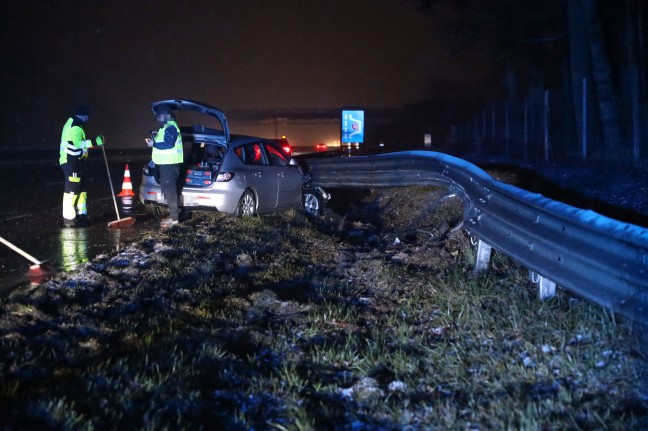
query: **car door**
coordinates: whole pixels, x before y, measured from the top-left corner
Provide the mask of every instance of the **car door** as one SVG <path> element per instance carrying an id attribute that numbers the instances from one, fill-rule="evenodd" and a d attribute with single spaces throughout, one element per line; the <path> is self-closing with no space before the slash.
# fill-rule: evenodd
<path id="1" fill-rule="evenodd" d="M 301 205 L 301 191 L 303 176 L 301 171 L 298 166 L 290 165 L 290 159 L 280 146 L 274 142 L 264 142 L 269 163 L 276 177 L 278 197 L 276 207 L 281 208 L 295 207 Z"/>
<path id="2" fill-rule="evenodd" d="M 256 192 L 257 200 L 257 207 L 260 212 L 272 210 L 277 207 L 278 183 L 276 179 L 276 171 L 275 167 L 269 165 L 267 156 L 264 148 L 262 142 L 253 142 L 247 144 L 242 147 L 242 159 L 245 165 L 246 172 L 247 186 Z"/>

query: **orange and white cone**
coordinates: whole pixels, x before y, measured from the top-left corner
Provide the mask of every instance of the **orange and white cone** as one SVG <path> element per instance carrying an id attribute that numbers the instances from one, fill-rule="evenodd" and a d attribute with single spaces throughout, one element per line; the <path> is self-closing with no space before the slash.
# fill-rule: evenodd
<path id="1" fill-rule="evenodd" d="M 123 183 L 121 192 L 120 193 L 116 195 L 122 197 L 130 196 L 134 196 L 135 194 L 132 186 L 129 167 L 128 168 L 128 164 L 126 164 Z"/>

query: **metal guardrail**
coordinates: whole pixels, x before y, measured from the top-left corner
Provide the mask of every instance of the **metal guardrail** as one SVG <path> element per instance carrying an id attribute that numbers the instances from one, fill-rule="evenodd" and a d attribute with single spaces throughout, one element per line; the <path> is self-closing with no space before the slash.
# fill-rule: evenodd
<path id="1" fill-rule="evenodd" d="M 482 170 L 469 162 L 446 154 L 424 151 L 408 151 L 372 156 L 313 158 L 304 158 L 313 185 L 324 187 L 387 187 L 421 185 L 434 185 L 448 187 L 462 199 L 464 208 L 464 228 L 484 243 L 487 257 L 491 246 L 507 255 L 536 274 L 550 287 L 555 283 L 589 300 L 637 322 L 648 325 L 648 229 L 609 218 L 592 211 L 577 208 L 495 180 Z"/>

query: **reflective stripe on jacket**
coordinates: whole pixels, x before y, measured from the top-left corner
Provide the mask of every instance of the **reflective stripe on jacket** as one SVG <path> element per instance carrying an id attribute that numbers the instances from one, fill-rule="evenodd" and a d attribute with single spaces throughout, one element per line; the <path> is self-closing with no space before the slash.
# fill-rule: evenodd
<path id="1" fill-rule="evenodd" d="M 60 151 L 59 164 L 67 163 L 68 159 L 68 156 L 79 158 L 87 157 L 87 149 L 93 146 L 92 145 L 91 141 L 86 139 L 85 132 L 82 127 L 83 122 L 74 116 L 69 118 L 62 129 L 60 145 Z"/>
<path id="2" fill-rule="evenodd" d="M 152 152 L 152 159 L 154 163 L 160 165 L 175 164 L 179 164 L 183 162 L 183 146 L 179 127 L 175 121 L 171 120 L 166 123 L 157 133 L 154 138 L 154 142 Z M 165 135 L 169 132 L 174 133 L 168 128 L 174 128 L 177 135 L 173 147 L 164 149 L 165 145 Z"/>

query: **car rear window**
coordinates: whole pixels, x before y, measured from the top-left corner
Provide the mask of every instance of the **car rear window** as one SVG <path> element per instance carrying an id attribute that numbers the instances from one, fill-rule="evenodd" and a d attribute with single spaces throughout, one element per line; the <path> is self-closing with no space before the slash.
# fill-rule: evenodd
<path id="1" fill-rule="evenodd" d="M 270 164 L 274 166 L 286 166 L 290 163 L 285 154 L 279 146 L 272 143 L 266 143 L 266 151 L 267 149 Z"/>
<path id="2" fill-rule="evenodd" d="M 265 165 L 267 164 L 263 156 L 263 152 L 261 143 L 255 142 L 256 143 L 251 143 L 235 149 L 236 154 L 245 164 L 252 165 Z"/>

